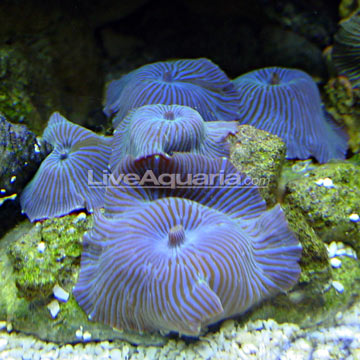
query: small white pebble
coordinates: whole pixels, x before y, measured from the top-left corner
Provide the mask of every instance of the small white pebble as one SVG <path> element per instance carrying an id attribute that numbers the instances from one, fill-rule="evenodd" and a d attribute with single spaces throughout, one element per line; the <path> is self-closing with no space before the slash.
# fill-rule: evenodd
<path id="1" fill-rule="evenodd" d="M 327 178 L 323 179 L 323 186 L 327 188 L 334 188 L 335 186 L 333 182 L 330 178 Z"/>
<path id="2" fill-rule="evenodd" d="M 254 322 L 248 323 L 247 326 L 250 331 L 257 330 L 255 331 L 259 331 L 263 329 L 264 327 L 264 322 L 261 320 L 257 320 Z"/>
<path id="3" fill-rule="evenodd" d="M 342 293 L 344 292 L 344 287 L 341 283 L 337 281 L 333 281 L 332 284 L 332 285 L 335 289 L 337 292 Z"/>
<path id="4" fill-rule="evenodd" d="M 342 312 L 338 312 L 337 314 L 336 312 L 335 318 L 337 321 L 341 320 L 343 317 L 343 313 Z"/>
<path id="5" fill-rule="evenodd" d="M 74 220 L 73 223 L 76 224 L 77 222 L 86 220 L 86 216 L 87 217 L 85 212 L 81 212 L 81 214 L 80 212 Z"/>
<path id="6" fill-rule="evenodd" d="M 151 347 L 147 347 L 146 352 L 146 356 L 150 359 L 154 359 L 158 358 L 157 354 L 158 350 L 158 348 L 154 346 L 149 346 Z"/>
<path id="7" fill-rule="evenodd" d="M 34 149 L 35 153 L 39 153 L 40 151 L 40 149 L 37 143 L 34 144 Z"/>
<path id="8" fill-rule="evenodd" d="M 59 304 L 57 300 L 52 300 L 47 306 L 48 310 L 49 310 L 52 317 L 52 318 L 56 318 L 60 310 L 60 308 Z"/>
<path id="9" fill-rule="evenodd" d="M 348 248 L 347 253 L 346 255 L 352 258 L 357 259 L 357 255 L 355 250 L 351 248 Z"/>
<path id="10" fill-rule="evenodd" d="M 122 354 L 125 359 L 127 358 L 130 352 L 130 348 L 129 346 L 125 344 L 122 349 Z"/>
<path id="11" fill-rule="evenodd" d="M 342 263 L 340 259 L 336 258 L 332 258 L 330 261 L 331 266 L 334 268 L 340 268 Z"/>
<path id="12" fill-rule="evenodd" d="M 90 332 L 86 331 L 83 333 L 83 340 L 86 341 L 92 340 L 91 339 L 92 336 Z"/>
<path id="13" fill-rule="evenodd" d="M 360 219 L 359 215 L 355 213 L 352 213 L 349 217 L 350 221 L 354 222 L 358 222 Z"/>
<path id="14" fill-rule="evenodd" d="M 335 186 L 333 182 L 330 178 L 323 178 L 325 179 L 320 179 L 316 181 L 315 180 L 315 184 L 319 186 L 323 186 L 327 188 L 334 188 Z"/>
<path id="15" fill-rule="evenodd" d="M 253 344 L 251 343 L 247 343 L 242 346 L 242 348 L 245 354 L 249 355 L 251 354 L 253 355 L 257 353 L 258 351 L 257 347 Z"/>
<path id="16" fill-rule="evenodd" d="M 328 255 L 330 258 L 334 257 L 337 253 L 338 248 L 336 243 L 334 240 L 333 243 L 332 241 L 328 247 Z"/>
<path id="17" fill-rule="evenodd" d="M 0 352 L 3 351 L 6 347 L 8 343 L 8 340 L 4 338 L 0 338 Z"/>
<path id="18" fill-rule="evenodd" d="M 320 360 L 329 360 L 331 359 L 329 351 L 325 348 L 320 348 L 316 350 L 315 350 L 312 356 L 313 359 Z"/>
<path id="19" fill-rule="evenodd" d="M 343 256 L 347 255 L 349 250 L 346 248 L 341 248 L 343 249 L 338 249 L 336 253 L 336 256 Z"/>
<path id="20" fill-rule="evenodd" d="M 77 230 L 73 227 L 72 227 L 67 230 L 67 234 L 71 234 L 70 235 L 75 233 L 76 231 Z"/>
<path id="21" fill-rule="evenodd" d="M 12 332 L 13 328 L 12 323 L 10 322 L 8 322 L 6 326 L 6 329 L 8 333 Z"/>
<path id="22" fill-rule="evenodd" d="M 109 355 L 111 360 L 121 360 L 125 358 L 122 355 L 122 354 L 121 350 L 115 348 L 113 349 L 112 349 Z"/>
<path id="23" fill-rule="evenodd" d="M 55 298 L 62 302 L 67 302 L 69 298 L 69 293 L 62 288 L 57 284 L 53 287 L 53 293 Z"/>
<path id="24" fill-rule="evenodd" d="M 45 243 L 41 241 L 40 243 L 39 241 L 37 248 L 38 252 L 42 253 L 44 252 L 46 248 L 46 244 Z"/>
<path id="25" fill-rule="evenodd" d="M 0 193 L 4 194 L 5 192 L 6 194 L 6 189 L 0 189 Z"/>
<path id="26" fill-rule="evenodd" d="M 110 344 L 109 341 L 103 341 L 99 343 L 100 347 L 105 350 L 110 348 Z"/>
<path id="27" fill-rule="evenodd" d="M 323 186 L 324 182 L 324 179 L 320 179 L 316 181 L 315 180 L 315 184 L 319 186 Z"/>
<path id="28" fill-rule="evenodd" d="M 14 183 L 16 180 L 16 176 L 12 176 L 10 180 L 10 183 Z"/>
<path id="29" fill-rule="evenodd" d="M 6 329 L 6 321 L 0 321 L 0 330 L 2 330 Z"/>
<path id="30" fill-rule="evenodd" d="M 81 327 L 80 329 L 76 330 L 75 336 L 77 336 L 75 337 L 82 340 L 83 338 L 83 332 Z"/>

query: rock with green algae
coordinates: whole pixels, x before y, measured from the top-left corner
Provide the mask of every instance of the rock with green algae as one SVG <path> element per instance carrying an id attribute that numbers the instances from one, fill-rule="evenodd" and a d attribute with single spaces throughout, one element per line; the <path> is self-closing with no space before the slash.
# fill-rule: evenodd
<path id="1" fill-rule="evenodd" d="M 301 272 L 298 284 L 286 294 L 281 294 L 274 298 L 264 302 L 240 318 L 241 323 L 250 320 L 273 318 L 280 322 L 291 321 L 303 326 L 310 326 L 328 318 L 328 314 L 323 308 L 326 302 L 325 291 L 332 277 L 327 250 L 323 242 L 309 224 L 303 214 L 285 203 L 281 204 L 290 228 L 295 234 L 302 245 Z M 231 159 L 238 169 L 255 178 L 269 179 L 269 187 L 261 190 L 262 194 L 270 206 L 274 204 L 279 196 L 279 185 L 282 181 L 284 189 L 287 183 L 293 179 L 301 179 L 306 171 L 315 168 L 309 161 L 296 162 L 284 161 L 286 151 L 285 146 L 279 138 L 264 131 L 256 129 L 250 126 L 242 125 L 235 136 L 229 137 L 231 145 Z M 334 312 L 338 308 L 338 304 L 334 304 Z M 287 176 L 281 176 L 285 171 Z M 290 168 L 292 174 L 288 174 Z"/>
<path id="2" fill-rule="evenodd" d="M 307 215 L 285 202 L 281 204 L 290 228 L 298 238 L 303 248 L 300 264 L 301 268 L 301 273 L 298 284 L 290 291 L 262 303 L 239 318 L 241 323 L 250 320 L 265 319 L 272 318 L 279 322 L 293 322 L 305 327 L 324 321 L 330 321 L 335 313 L 350 303 L 354 293 L 349 285 L 345 287 L 349 291 L 345 294 L 337 294 L 329 285 L 333 279 L 333 274 L 336 269 L 338 274 L 348 274 L 348 283 L 356 278 L 359 264 L 354 260 L 348 261 L 352 268 L 344 271 L 330 267 L 327 251 L 324 243 L 308 222 Z M 270 172 L 271 183 L 270 192 L 262 193 L 268 204 L 273 204 L 279 194 L 278 187 L 280 182 L 284 182 L 283 189 L 288 190 L 287 184 L 297 183 L 308 177 L 304 175 L 313 171 L 318 168 L 309 161 L 295 162 L 283 161 L 285 156 L 285 149 L 280 139 L 277 143 L 277 137 L 248 126 L 240 126 L 238 134 L 230 139 L 232 145 L 231 152 L 231 158 L 238 168 L 254 177 Z M 280 176 L 287 168 L 291 168 L 292 175 Z M 307 194 L 301 188 L 300 194 Z M 275 147 L 271 140 L 275 140 Z M 330 295 L 334 295 L 335 301 Z"/>
<path id="3" fill-rule="evenodd" d="M 359 297 L 360 291 L 360 264 L 358 260 L 353 258 L 343 257 L 341 267 L 336 269 L 330 268 L 328 281 L 324 282 L 324 277 L 319 281 L 313 281 L 309 283 L 300 283 L 291 291 L 285 294 L 281 294 L 274 298 L 266 301 L 250 311 L 241 318 L 240 322 L 244 323 L 249 320 L 254 321 L 260 319 L 273 319 L 280 323 L 288 322 L 297 324 L 304 328 L 320 324 L 331 324 L 334 320 L 337 313 L 346 309 Z M 340 294 L 332 285 L 333 281 L 339 281 L 344 287 L 344 291 Z"/>
<path id="4" fill-rule="evenodd" d="M 29 82 L 30 84 L 29 67 L 27 61 L 21 52 L 9 46 L 2 46 L 0 50 L 0 112 L 4 114 L 9 121 L 16 123 L 24 123 L 31 124 L 32 129 L 41 129 L 41 118 L 29 95 Z"/>
<path id="5" fill-rule="evenodd" d="M 92 226 L 92 217 L 80 214 L 42 221 L 30 228 L 25 225 L 25 230 L 19 232 L 17 227 L 0 241 L 0 266 L 2 295 L 0 299 L 0 320 L 11 322 L 14 330 L 34 335 L 44 340 L 60 343 L 70 343 L 88 341 L 89 333 L 92 341 L 121 339 L 135 344 L 152 345 L 162 345 L 168 340 L 161 336 L 118 331 L 100 323 L 89 321 L 85 313 L 78 305 L 72 294 L 72 289 L 76 282 L 79 270 L 82 237 L 84 232 Z M 54 300 L 53 289 L 54 285 L 58 285 L 71 295 L 67 302 L 59 302 L 59 312 L 55 318 L 52 317 L 47 306 Z"/>
<path id="6" fill-rule="evenodd" d="M 286 186 L 286 192 L 284 200 L 293 211 L 301 213 L 320 238 L 325 242 L 340 241 L 350 245 L 357 253 L 360 257 L 360 222 L 351 221 L 351 214 L 360 214 L 360 166 L 350 162 L 327 163 L 305 174 L 302 178 L 289 182 Z M 327 179 L 324 184 L 323 179 Z"/>
<path id="7" fill-rule="evenodd" d="M 324 98 L 326 106 L 326 109 L 336 121 L 341 125 L 345 125 L 350 140 L 348 141 L 350 149 L 354 152 L 358 152 L 360 149 L 360 88 L 353 88 L 349 80 L 343 76 L 338 76 L 340 77 L 330 79 L 324 87 Z"/>
<path id="8" fill-rule="evenodd" d="M 25 235 L 9 246 L 8 250 L 8 254 L 13 264 L 15 273 L 16 285 L 19 291 L 19 296 L 25 298 L 30 301 L 42 301 L 47 299 L 51 296 L 53 287 L 58 284 L 68 291 L 71 290 L 71 286 L 75 282 L 76 272 L 74 268 L 79 266 L 81 251 L 82 234 L 91 227 L 91 220 L 75 220 L 79 219 L 70 215 L 69 217 L 57 218 L 47 220 L 41 223 L 39 222 Z"/>
<path id="9" fill-rule="evenodd" d="M 259 191 L 264 198 L 268 205 L 274 205 L 277 201 L 277 194 L 278 184 L 283 163 L 285 159 L 286 147 L 282 140 L 278 137 L 265 131 L 257 129 L 248 125 L 239 125 L 237 134 L 227 137 L 231 145 L 230 154 L 230 159 L 238 170 L 247 174 L 254 179 L 254 184 L 260 184 Z"/>
<path id="10" fill-rule="evenodd" d="M 295 234 L 302 245 L 302 255 L 300 263 L 301 269 L 301 274 L 298 282 L 291 291 L 286 292 L 264 302 L 252 309 L 241 318 L 239 322 L 254 321 L 260 319 L 267 319 L 272 318 L 279 322 L 292 322 L 304 327 L 311 326 L 328 318 L 328 312 L 324 311 L 325 297 L 325 290 L 332 278 L 331 270 L 326 247 L 306 221 L 302 214 L 294 211 L 286 205 L 281 204 L 290 228 Z M 336 313 L 337 305 L 333 309 Z"/>
<path id="11" fill-rule="evenodd" d="M 296 323 L 303 327 L 310 327 L 320 323 L 331 323 L 336 313 L 351 305 L 354 300 L 360 293 L 360 264 L 357 259 L 349 258 L 345 256 L 341 258 L 342 266 L 335 269 L 330 266 L 327 250 L 323 241 L 310 225 L 306 216 L 298 209 L 285 202 L 281 204 L 290 228 L 295 234 L 302 245 L 301 274 L 297 285 L 288 292 L 266 301 L 251 310 L 240 319 L 241 323 L 249 320 L 266 319 L 272 318 L 279 322 L 291 322 Z M 296 183 L 308 178 L 302 171 L 296 171 L 296 180 L 291 179 L 289 183 Z M 333 281 L 339 281 L 344 287 L 344 293 L 339 293 L 331 285 Z M 326 165 L 315 168 L 307 163 L 305 168 L 309 169 L 308 173 L 315 172 Z M 297 164 L 291 162 L 289 167 L 293 167 Z M 302 194 L 307 194 L 305 190 Z"/>

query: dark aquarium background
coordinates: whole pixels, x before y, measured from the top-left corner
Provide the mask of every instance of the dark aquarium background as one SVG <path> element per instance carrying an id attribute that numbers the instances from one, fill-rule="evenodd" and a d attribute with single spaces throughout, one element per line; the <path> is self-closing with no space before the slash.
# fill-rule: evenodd
<path id="1" fill-rule="evenodd" d="M 319 1 L 268 1 L 264 0 L 211 2 L 186 0 L 182 1 L 147 1 L 143 0 L 125 1 L 5 1 L 0 2 L 0 39 L 2 46 L 0 58 L 2 83 L 5 93 L 10 91 L 5 83 L 11 83 L 15 93 L 0 99 L 0 111 L 9 110 L 9 101 L 13 100 L 8 120 L 25 123 L 38 134 L 42 131 L 49 115 L 56 109 L 72 120 L 98 131 L 108 124 L 101 110 L 105 82 L 119 76 L 147 63 L 169 59 L 207 57 L 217 64 L 232 78 L 254 69 L 269 66 L 295 67 L 306 71 L 317 78 L 324 80 L 328 76 L 322 51 L 332 43 L 339 19 L 338 2 Z"/>

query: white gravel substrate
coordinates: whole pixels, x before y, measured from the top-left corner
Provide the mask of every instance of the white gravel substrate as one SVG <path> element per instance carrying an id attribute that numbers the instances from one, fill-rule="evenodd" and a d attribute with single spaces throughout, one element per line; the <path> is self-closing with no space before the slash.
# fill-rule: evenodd
<path id="1" fill-rule="evenodd" d="M 142 359 L 187 360 L 213 359 L 218 360 L 234 359 L 295 360 L 309 359 L 314 360 L 360 360 L 360 301 L 345 312 L 336 314 L 334 326 L 302 331 L 296 324 L 278 324 L 273 320 L 250 322 L 242 327 L 238 327 L 233 320 L 226 321 L 218 332 L 208 334 L 195 343 L 187 344 L 181 340 L 170 340 L 164 347 L 146 347 L 140 346 L 136 347 L 124 342 L 111 343 L 107 341 L 99 343 L 91 343 L 59 346 L 53 343 L 42 342 L 32 337 L 4 330 L 0 332 L 0 360 L 51 360 L 55 359 L 100 360 L 138 360 Z"/>

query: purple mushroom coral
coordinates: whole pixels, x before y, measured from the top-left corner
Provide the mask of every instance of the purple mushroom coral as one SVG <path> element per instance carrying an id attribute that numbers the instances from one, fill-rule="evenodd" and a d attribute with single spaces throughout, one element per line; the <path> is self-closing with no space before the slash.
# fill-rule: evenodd
<path id="1" fill-rule="evenodd" d="M 40 219 L 65 215 L 76 209 L 86 209 L 90 212 L 104 204 L 105 187 L 92 187 L 89 183 L 89 178 L 93 182 L 101 182 L 104 170 L 107 170 L 111 151 L 109 138 L 98 135 L 82 127 L 72 123 L 55 111 L 51 116 L 42 138 L 53 146 L 53 150 L 42 163 L 34 177 L 22 192 L 20 200 L 22 209 L 32 221 Z"/>
<path id="2" fill-rule="evenodd" d="M 314 156 L 319 162 L 324 163 L 332 159 L 344 159 L 347 149 L 347 137 L 344 131 L 333 123 L 330 120 L 323 110 L 319 91 L 315 83 L 309 75 L 300 70 L 274 67 L 270 67 L 253 71 L 239 77 L 233 81 L 240 94 L 241 115 L 240 122 L 244 124 L 248 124 L 281 137 L 287 145 L 287 158 L 294 158 L 304 159 Z"/>
<path id="3" fill-rule="evenodd" d="M 108 87 L 105 102 L 104 112 L 109 116 L 116 114 L 112 122 L 115 129 L 130 110 L 148 104 L 163 104 L 167 105 L 176 104 L 188 106 L 198 111 L 205 121 L 222 120 L 239 120 L 239 96 L 233 84 L 221 69 L 208 59 L 201 58 L 199 59 L 159 62 L 143 66 L 131 72 L 120 79 L 112 81 Z"/>
<path id="4" fill-rule="evenodd" d="M 360 88 L 360 9 L 349 18 L 341 22 L 339 30 L 335 35 L 334 47 L 333 48 L 332 57 L 336 68 L 341 75 L 348 77 L 351 83 L 354 88 Z"/>
<path id="5" fill-rule="evenodd" d="M 151 201 L 164 197 L 174 197 L 185 198 L 213 208 L 234 218 L 250 219 L 257 216 L 266 209 L 266 204 L 253 184 L 252 179 L 243 174 L 238 172 L 229 159 L 225 158 L 212 159 L 206 156 L 178 153 L 170 157 L 160 155 L 150 156 L 134 160 L 130 155 L 123 159 L 113 172 L 108 184 L 105 199 L 105 207 L 106 215 L 110 217 L 124 216 L 140 209 Z M 241 201 L 235 200 L 241 197 Z"/>
<path id="6" fill-rule="evenodd" d="M 96 214 L 94 228 L 85 237 L 79 278 L 73 293 L 78 302 L 92 320 L 101 321 L 115 328 L 142 332 L 147 331 L 178 332 L 185 335 L 198 336 L 207 325 L 243 312 L 263 299 L 292 287 L 297 281 L 300 271 L 298 263 L 302 248 L 288 227 L 279 205 L 266 212 L 264 203 L 255 188 L 246 186 L 246 177 L 238 173 L 240 182 L 237 186 L 224 185 L 221 189 L 216 185 L 200 189 L 181 189 L 145 189 L 141 186 L 127 186 L 125 180 L 118 184 L 122 191 L 109 193 L 105 196 L 124 205 L 116 214 L 113 207 L 109 213 L 112 217 Z M 213 159 L 191 154 L 178 154 L 174 156 L 176 164 L 171 163 L 173 159 L 160 156 L 149 157 L 158 164 L 154 169 L 160 173 L 166 164 L 167 173 L 174 174 L 171 169 L 178 169 L 184 176 L 188 167 L 196 165 L 196 169 L 218 170 L 218 182 L 222 174 L 232 178 L 236 175 L 226 159 Z M 146 167 L 152 163 L 149 159 L 133 161 L 129 159 L 123 168 L 139 168 L 139 173 L 146 173 Z"/>
<path id="7" fill-rule="evenodd" d="M 130 155 L 136 158 L 157 154 L 166 154 L 170 155 L 174 152 L 188 152 L 205 155 L 211 157 L 229 156 L 229 145 L 225 140 L 226 136 L 237 131 L 237 122 L 227 121 L 219 121 L 205 122 L 197 111 L 189 107 L 180 105 L 167 105 L 156 104 L 152 105 L 146 105 L 131 111 L 127 115 L 115 130 L 112 145 L 113 150 L 110 162 L 112 170 L 120 160 L 126 155 Z"/>

